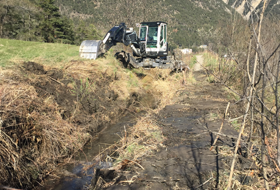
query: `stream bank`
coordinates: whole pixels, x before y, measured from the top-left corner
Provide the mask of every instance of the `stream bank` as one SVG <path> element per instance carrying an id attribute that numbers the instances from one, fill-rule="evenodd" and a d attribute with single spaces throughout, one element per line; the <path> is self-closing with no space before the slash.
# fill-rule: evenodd
<path id="1" fill-rule="evenodd" d="M 176 86 L 172 84 L 179 84 L 177 77 L 169 78 L 168 71 L 153 70 L 147 72 L 140 70 L 135 71 L 123 69 L 120 63 L 108 54 L 107 58 L 100 59 L 95 61 L 72 61 L 62 66 L 48 66 L 33 62 L 24 62 L 12 67 L 0 70 L 0 98 L 1 113 L 0 111 L 2 141 L 0 151 L 1 155 L 0 180 L 2 184 L 27 189 L 41 187 L 44 179 L 49 176 L 56 176 L 55 172 L 57 167 L 71 162 L 71 158 L 77 154 L 97 134 L 109 126 L 111 126 L 128 113 L 136 114 L 142 111 L 156 108 L 162 101 L 160 95 L 165 96 L 167 102 L 170 95 L 167 90 Z M 163 85 L 167 85 L 169 87 L 164 91 Z"/>
<path id="2" fill-rule="evenodd" d="M 232 152 L 237 134 L 234 124 L 225 122 L 223 130 L 224 136 L 219 137 L 217 149 L 209 150 L 222 122 L 222 115 L 228 102 L 233 100 L 233 96 L 218 84 L 209 83 L 204 72 L 197 65 L 194 72 L 189 74 L 188 81 L 194 81 L 182 86 L 182 76 L 176 72 L 172 75 L 166 70 L 153 69 L 148 71 L 123 69 L 115 59 L 108 58 L 89 62 L 72 61 L 62 68 L 46 66 L 32 62 L 27 62 L 12 69 L 1 70 L 1 110 L 2 132 L 5 147 L 0 148 L 1 154 L 1 179 L 2 184 L 22 188 L 35 188 L 40 189 L 44 186 L 49 189 L 116 189 L 215 189 L 223 188 L 226 184 L 228 170 L 231 163 Z M 249 185 L 253 183 L 256 177 L 249 172 L 257 168 L 253 161 L 247 158 L 242 144 L 237 165 L 238 172 L 235 176 L 234 185 Z M 228 117 L 234 117 L 241 111 L 237 105 L 232 105 Z M 198 62 L 203 63 L 202 57 L 198 55 Z M 47 176 L 51 180 L 55 181 L 45 181 Z M 53 183 L 50 187 L 47 183 Z"/>
<path id="3" fill-rule="evenodd" d="M 224 189 L 227 184 L 228 175 L 232 160 L 232 156 L 238 134 L 236 126 L 233 124 L 225 121 L 223 128 L 222 133 L 219 137 L 216 148 L 209 150 L 213 142 L 216 137 L 222 122 L 222 118 L 228 103 L 232 103 L 227 117 L 235 118 L 237 113 L 241 112 L 242 108 L 235 104 L 233 95 L 219 84 L 211 83 L 207 82 L 207 75 L 198 67 L 194 68 L 198 68 L 193 74 L 196 80 L 196 84 L 187 84 L 176 92 L 171 104 L 167 105 L 156 113 L 140 119 L 149 121 L 145 131 L 151 128 L 159 134 L 161 140 L 154 142 L 145 139 L 136 142 L 135 138 L 141 138 L 144 136 L 135 135 L 134 131 L 139 129 L 133 127 L 131 133 L 133 138 L 130 140 L 122 139 L 122 144 L 123 148 L 119 150 L 119 155 L 126 155 L 122 152 L 130 152 L 131 143 L 139 147 L 154 147 L 140 156 L 130 156 L 129 159 L 122 156 L 124 162 L 118 162 L 108 169 L 93 169 L 92 173 L 91 189 L 129 190 L 132 189 Z M 246 157 L 247 147 L 246 143 L 241 143 L 233 184 L 234 188 L 246 187 L 255 183 L 259 175 L 253 171 L 259 169 L 253 160 Z M 203 63 L 202 57 L 198 57 L 198 62 Z M 246 137 L 243 137 L 243 142 L 246 142 Z"/>

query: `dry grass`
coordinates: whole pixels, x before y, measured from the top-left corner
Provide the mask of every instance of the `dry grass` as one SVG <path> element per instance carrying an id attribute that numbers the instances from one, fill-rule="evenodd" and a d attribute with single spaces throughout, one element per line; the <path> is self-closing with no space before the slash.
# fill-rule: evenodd
<path id="1" fill-rule="evenodd" d="M 128 160 L 135 161 L 139 158 L 150 153 L 151 151 L 156 149 L 158 148 L 157 146 L 163 142 L 164 138 L 161 130 L 154 119 L 150 116 L 146 116 L 139 119 L 135 126 L 134 125 L 132 129 L 130 129 L 128 133 L 129 135 L 125 134 L 120 143 L 121 146 L 118 148 L 116 152 L 117 152 L 119 156 L 116 161 L 115 163 L 118 164 L 125 160 Z"/>
<path id="2" fill-rule="evenodd" d="M 106 58 L 102 58 L 92 61 L 88 61 L 78 62 L 74 62 L 70 63 L 64 67 L 64 72 L 76 78 L 85 80 L 91 78 L 96 82 L 101 81 L 105 78 L 111 77 L 113 79 L 107 85 L 118 94 L 120 99 L 124 100 L 128 98 L 132 92 L 142 93 L 141 92 L 139 81 L 137 77 L 132 71 L 123 69 L 120 62 L 115 59 L 111 53 Z"/>
<path id="3" fill-rule="evenodd" d="M 46 173 L 46 167 L 53 162 L 57 160 L 65 157 L 83 147 L 83 146 L 90 136 L 84 129 L 74 125 L 62 119 L 58 106 L 55 101 L 51 100 L 51 96 L 47 99 L 43 99 L 39 97 L 34 87 L 26 83 L 20 81 L 24 81 L 18 74 L 11 71 L 5 71 L 1 70 L 0 73 L 2 84 L 0 88 L 0 102 L 1 110 L 0 115 L 1 119 L 0 138 L 0 145 L 1 161 L 0 170 L 1 174 L 0 180 L 2 183 L 17 186 L 19 182 L 21 187 L 25 187 L 31 184 L 34 184 L 37 179 L 39 182 Z"/>
<path id="4" fill-rule="evenodd" d="M 156 109 L 152 109 L 145 107 L 143 107 L 147 112 L 146 116 L 139 118 L 136 124 L 129 131 L 125 131 L 121 140 L 117 143 L 108 149 L 112 149 L 118 148 L 110 154 L 114 156 L 116 152 L 118 156 L 115 162 L 116 166 L 113 168 L 118 169 L 126 167 L 126 165 L 133 164 L 137 163 L 137 159 L 141 157 L 150 153 L 160 147 L 165 146 L 161 143 L 164 141 L 164 137 L 162 133 L 162 129 L 158 125 L 156 121 L 153 117 L 154 114 L 156 114 L 163 108 L 167 105 L 172 104 L 174 97 L 176 93 L 180 88 L 184 88 L 183 84 L 182 86 L 183 78 L 182 73 L 176 73 L 171 75 L 170 70 L 166 70 L 154 68 L 150 70 L 143 70 L 143 69 L 128 71 L 120 77 L 124 77 L 120 81 L 110 84 L 113 90 L 120 91 L 124 94 L 124 92 L 131 93 L 131 91 L 136 91 L 141 94 L 152 94 L 158 104 Z M 131 85 L 126 85 L 126 83 L 130 84 L 134 81 L 137 81 L 135 86 L 130 88 L 124 88 L 125 86 L 129 87 Z M 145 77 L 141 79 L 135 76 L 136 71 L 138 75 L 140 73 Z M 95 158 L 101 158 L 103 154 L 102 153 Z"/>
<path id="5" fill-rule="evenodd" d="M 148 111 L 151 114 L 156 113 L 166 105 L 171 104 L 176 91 L 182 87 L 182 73 L 170 75 L 170 70 L 150 69 L 152 70 L 130 70 L 124 69 L 120 63 L 109 53 L 106 58 L 102 58 L 94 61 L 74 61 L 61 65 L 56 64 L 48 65 L 44 65 L 45 71 L 53 70 L 58 70 L 62 71 L 65 79 L 73 81 L 65 85 L 60 81 L 47 76 L 28 72 L 23 72 L 18 68 L 23 66 L 21 60 L 17 66 L 4 69 L 0 68 L 0 156 L 0 181 L 4 184 L 9 184 L 13 186 L 26 188 L 38 183 L 54 169 L 58 161 L 61 161 L 82 148 L 91 136 L 88 132 L 89 125 L 80 126 L 73 122 L 74 115 L 82 113 L 81 101 L 74 102 L 72 106 L 76 109 L 71 117 L 66 119 L 62 117 L 63 108 L 57 102 L 54 95 L 48 94 L 44 95 L 40 94 L 35 88 L 36 84 L 58 84 L 53 88 L 62 88 L 67 90 L 70 94 L 74 93 L 78 94 L 77 88 L 82 88 L 83 94 L 87 93 L 95 97 L 95 92 L 100 88 L 106 87 L 105 91 L 111 90 L 118 94 L 118 101 L 123 103 L 130 99 L 133 93 L 140 97 L 145 97 L 148 93 L 158 105 L 157 109 L 153 110 L 146 106 L 144 98 L 137 100 L 139 105 L 139 109 Z M 147 116 L 140 119 L 128 134 L 122 140 L 118 150 L 119 158 L 120 163 L 124 158 L 132 161 L 157 148 L 157 145 L 161 145 L 163 138 L 161 130 L 151 116 Z M 104 107 L 105 112 L 88 115 L 92 118 L 95 118 L 97 122 L 110 122 L 110 114 L 119 110 L 119 106 L 109 111 Z M 98 100 L 106 102 L 106 97 L 100 96 Z M 146 77 L 142 78 L 138 77 L 139 73 Z M 56 96 L 60 93 L 59 89 L 55 89 L 58 90 Z M 78 85 L 79 80 L 81 84 Z"/>
<path id="6" fill-rule="evenodd" d="M 49 174 L 56 164 L 57 161 L 60 161 L 81 149 L 91 136 L 87 127 L 75 124 L 71 119 L 62 118 L 61 109 L 53 95 L 39 96 L 33 85 L 39 82 L 48 83 L 50 79 L 46 76 L 38 75 L 31 73 L 23 73 L 16 67 L 13 68 L 4 70 L 0 67 L 0 105 L 1 109 L 0 114 L 0 152 L 1 156 L 0 173 L 0 181 L 4 184 L 8 184 L 13 186 L 28 187 L 40 182 L 44 177 Z M 98 69 L 98 63 L 82 62 L 78 61 L 69 63 L 63 70 L 65 76 L 77 80 L 85 81 L 94 77 L 98 74 L 102 75 L 95 82 L 102 82 L 104 78 L 113 76 L 110 69 L 105 68 Z M 103 120 L 111 120 L 104 114 L 100 114 Z M 94 91 L 93 84 L 88 90 Z M 76 101 L 76 109 L 81 106 Z M 110 61 L 104 65 L 109 68 Z M 44 69 L 56 69 L 49 66 Z M 58 80 L 57 82 L 63 86 Z"/>
<path id="7" fill-rule="evenodd" d="M 116 164 L 118 165 L 114 167 L 118 169 L 127 164 L 135 164 L 139 158 L 150 153 L 163 145 L 164 137 L 161 129 L 152 115 L 156 114 L 167 105 L 172 104 L 177 91 L 182 88 L 184 88 L 183 84 L 183 77 L 182 73 L 175 73 L 171 74 L 169 70 L 155 68 L 148 70 L 141 69 L 137 70 L 127 71 L 121 75 L 122 79 L 121 80 L 110 84 L 111 88 L 121 93 L 123 97 L 128 97 L 128 94 L 132 92 L 137 92 L 140 94 L 152 94 L 158 104 L 156 109 L 152 109 L 145 107 L 143 107 L 147 112 L 146 116 L 139 118 L 136 124 L 128 132 L 124 132 L 122 139 L 116 144 L 111 147 L 118 147 L 111 155 L 117 153 Z M 193 78 L 192 73 L 187 75 L 187 83 L 195 83 L 195 79 Z M 145 78 L 139 78 L 135 76 L 140 73 Z M 96 157 L 100 158 L 100 154 Z"/>
<path id="8" fill-rule="evenodd" d="M 183 74 L 181 73 L 176 73 L 170 74 L 170 70 L 166 70 L 160 69 L 154 68 L 156 69 L 152 69 L 149 73 L 145 73 L 149 71 L 144 72 L 147 76 L 142 80 L 143 87 L 148 86 L 148 91 L 155 95 L 158 101 L 159 102 L 158 107 L 154 112 L 156 113 L 167 105 L 172 104 L 173 102 L 174 97 L 176 93 L 179 89 L 184 88 L 183 84 L 182 86 L 183 80 Z"/>
<path id="9" fill-rule="evenodd" d="M 186 80 L 188 84 L 195 84 L 197 82 L 195 78 L 194 77 L 193 72 L 191 69 L 187 74 Z"/>

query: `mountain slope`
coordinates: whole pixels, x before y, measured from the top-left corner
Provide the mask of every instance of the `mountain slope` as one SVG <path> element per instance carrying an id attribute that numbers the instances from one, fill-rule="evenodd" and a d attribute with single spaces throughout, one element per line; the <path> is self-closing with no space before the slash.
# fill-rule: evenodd
<path id="1" fill-rule="evenodd" d="M 59 6 L 62 13 L 74 17 L 79 20 L 89 17 L 88 20 L 94 20 L 96 26 L 106 32 L 115 25 L 124 22 L 129 26 L 135 28 L 135 24 L 144 21 L 154 21 L 158 20 L 165 21 L 169 24 L 169 40 L 174 46 L 177 45 L 185 47 L 194 45 L 198 45 L 211 42 L 215 28 L 221 23 L 228 22 L 230 19 L 233 9 L 221 0 L 139 0 L 130 1 L 128 0 L 84 0 L 86 1 L 78 0 L 56 0 L 56 4 Z"/>
<path id="2" fill-rule="evenodd" d="M 250 17 L 252 12 L 254 11 L 259 14 L 263 6 L 263 0 L 222 0 L 227 4 L 231 6 L 231 7 L 236 9 L 237 12 L 241 14 L 244 18 L 248 20 Z M 268 2 L 266 10 L 266 15 L 268 15 L 274 17 L 279 17 L 280 15 L 280 1 L 278 0 L 272 0 Z"/>
<path id="3" fill-rule="evenodd" d="M 62 43 L 75 44 L 80 45 L 82 40 L 95 38 L 99 39 L 100 37 L 99 33 L 91 23 L 84 24 L 84 22 L 80 22 L 78 25 L 74 26 L 72 20 L 66 17 L 61 15 L 59 8 L 54 4 L 54 0 L 11 0 L 7 1 L 0 1 L 0 38 L 16 39 L 20 40 L 29 41 L 33 41 L 56 42 Z"/>

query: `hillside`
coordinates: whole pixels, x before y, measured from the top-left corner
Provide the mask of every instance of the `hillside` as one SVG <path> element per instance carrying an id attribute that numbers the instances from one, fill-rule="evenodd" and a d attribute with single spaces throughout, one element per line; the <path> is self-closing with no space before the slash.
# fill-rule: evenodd
<path id="1" fill-rule="evenodd" d="M 93 0 L 89 1 L 73 0 L 13 0 L 9 1 L 0 1 L 0 37 L 3 38 L 31 41 L 55 42 L 73 44 L 79 45 L 84 39 L 101 39 L 104 34 L 113 26 L 118 24 L 124 22 L 130 27 L 137 29 L 135 24 L 144 21 L 152 21 L 159 20 L 166 21 L 169 25 L 168 34 L 169 40 L 169 44 L 172 49 L 176 47 L 191 47 L 203 44 L 218 44 L 221 31 L 227 25 L 231 25 L 235 15 L 235 10 L 243 16 L 243 18 L 248 19 L 251 13 L 246 2 L 251 3 L 251 9 L 258 13 L 263 5 L 262 0 L 252 0 L 248 1 L 242 0 L 178 0 L 174 1 L 170 0 L 160 0 L 156 1 L 152 0 L 137 0 L 133 1 L 121 0 L 117 2 L 110 0 Z M 270 0 L 265 13 L 277 21 L 280 15 L 280 4 L 279 0 Z"/>
<path id="2" fill-rule="evenodd" d="M 72 20 L 61 14 L 58 7 L 54 4 L 54 0 L 41 0 L 37 1 L 31 0 L 13 0 L 9 1 L 0 1 L 0 38 L 4 38 L 21 40 L 28 41 L 38 41 L 52 43 L 56 42 L 61 43 L 74 44 L 79 45 L 82 40 L 96 38 L 101 38 L 98 32 L 92 24 L 88 22 L 86 26 L 84 22 L 79 22 L 79 25 L 74 25 Z"/>
<path id="3" fill-rule="evenodd" d="M 250 1 L 242 0 L 222 0 L 227 4 L 231 6 L 231 7 L 236 9 L 236 11 L 242 15 L 245 19 L 249 19 L 251 15 L 251 14 L 254 10 L 256 13 L 260 13 L 261 9 L 263 6 L 263 1 L 261 0 L 248 0 Z M 280 1 L 278 0 L 272 0 L 268 2 L 268 3 L 266 11 L 266 15 L 269 15 L 275 17 L 277 16 L 278 18 L 280 15 Z M 251 7 L 248 6 L 248 2 L 251 6 Z"/>
<path id="4" fill-rule="evenodd" d="M 185 47 L 189 47 L 193 45 L 197 45 L 206 44 L 212 41 L 215 36 L 215 28 L 219 26 L 220 23 L 230 22 L 231 14 L 234 10 L 229 6 L 225 4 L 222 0 L 198 0 L 194 1 L 188 0 L 158 0 L 160 1 L 148 0 L 143 1 L 141 0 L 130 1 L 124 0 L 117 1 L 109 0 L 102 0 L 104 1 L 96 0 L 89 1 L 71 0 L 56 0 L 56 4 L 60 9 L 62 13 L 71 17 L 75 20 L 86 19 L 90 21 L 94 20 L 95 25 L 105 33 L 112 27 L 117 24 L 124 22 L 131 27 L 135 27 L 135 24 L 143 21 L 152 21 L 159 20 L 166 21 L 169 25 L 169 41 L 174 46 L 176 45 Z"/>

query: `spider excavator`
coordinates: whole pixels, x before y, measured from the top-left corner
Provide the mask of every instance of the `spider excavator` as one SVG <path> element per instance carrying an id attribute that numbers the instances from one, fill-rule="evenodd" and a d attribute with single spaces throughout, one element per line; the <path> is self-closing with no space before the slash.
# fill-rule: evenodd
<path id="1" fill-rule="evenodd" d="M 144 22 L 140 23 L 139 28 L 139 37 L 133 28 L 127 28 L 127 26 L 123 23 L 110 29 L 102 40 L 84 40 L 80 46 L 80 57 L 88 59 L 96 59 L 108 51 L 112 47 L 118 43 L 122 43 L 126 46 L 130 46 L 133 50 L 133 54 L 127 53 L 123 51 L 116 54 L 117 58 L 122 61 L 125 67 L 134 68 L 144 67 L 145 68 L 157 68 L 177 70 L 183 70 L 188 67 L 180 60 L 173 56 L 168 56 L 167 28 L 167 22 L 158 21 L 154 22 Z"/>

